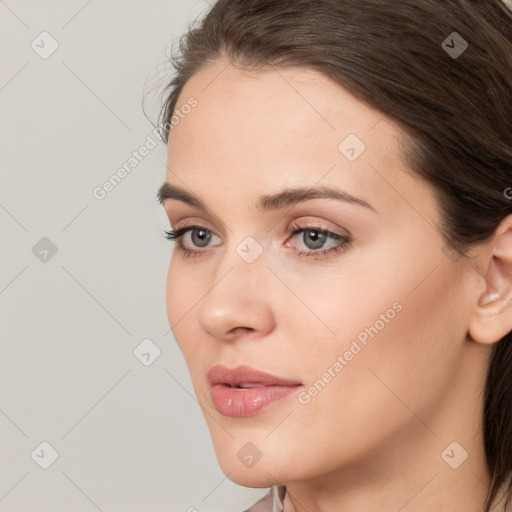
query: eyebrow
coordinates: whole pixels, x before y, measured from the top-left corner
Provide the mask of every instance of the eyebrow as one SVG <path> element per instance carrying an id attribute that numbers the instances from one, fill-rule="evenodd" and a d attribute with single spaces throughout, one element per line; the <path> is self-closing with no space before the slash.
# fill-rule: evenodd
<path id="1" fill-rule="evenodd" d="M 324 186 L 312 188 L 308 187 L 302 187 L 288 188 L 275 194 L 261 196 L 256 204 L 256 208 L 263 211 L 269 211 L 276 210 L 291 206 L 306 201 L 316 199 L 333 199 L 361 206 L 377 212 L 369 203 L 350 194 L 334 187 Z M 204 212 L 209 212 L 209 209 L 196 197 L 180 187 L 164 182 L 157 192 L 157 198 L 160 204 L 170 199 L 181 201 Z"/>

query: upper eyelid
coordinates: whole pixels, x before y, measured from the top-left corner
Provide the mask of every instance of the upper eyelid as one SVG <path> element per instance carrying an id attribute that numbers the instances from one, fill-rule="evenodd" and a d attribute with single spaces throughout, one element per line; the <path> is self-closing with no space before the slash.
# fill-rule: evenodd
<path id="1" fill-rule="evenodd" d="M 172 227 L 175 232 L 181 232 L 182 236 L 188 232 L 197 229 L 202 229 L 207 231 L 211 233 L 215 236 L 219 238 L 221 237 L 214 231 L 214 230 L 200 224 L 197 224 L 193 223 L 195 224 L 185 225 L 176 227 Z"/>
<path id="2" fill-rule="evenodd" d="M 289 227 L 286 231 L 289 233 L 300 231 L 311 230 L 316 230 L 332 234 L 339 235 L 332 229 L 321 226 L 320 223 L 310 223 L 303 225 L 299 225 L 292 222 Z M 190 224 L 188 223 L 182 225 L 178 224 L 171 227 L 176 231 L 187 231 L 195 229 L 204 229 L 210 232 L 216 236 L 220 236 L 215 233 L 215 230 L 203 225 L 199 223 L 191 222 Z"/>
<path id="3" fill-rule="evenodd" d="M 221 219 L 215 215 L 208 209 L 203 212 L 199 207 L 199 212 L 197 207 L 191 206 L 201 216 L 197 218 L 197 224 L 219 235 L 225 236 L 228 232 L 233 233 L 233 229 Z M 327 200 L 332 198 L 310 198 L 288 207 L 293 213 L 291 215 L 301 217 L 315 217 L 315 215 L 308 215 L 302 208 L 306 208 L 307 203 L 323 200 Z M 170 220 L 173 215 L 172 213 L 177 213 L 171 205 L 181 202 L 174 199 L 167 199 L 167 204 L 163 204 L 165 210 Z M 320 227 L 315 223 L 323 224 L 327 223 L 334 224 L 330 221 L 319 221 L 310 221 L 314 227 Z M 338 226 L 338 228 L 348 235 L 351 233 L 345 228 Z M 220 229 L 211 228 L 212 222 L 219 225 Z M 182 217 L 186 218 L 190 217 L 194 219 L 194 212 Z M 171 222 L 172 227 L 179 226 L 181 229 L 180 221 L 174 224 Z M 273 231 L 278 224 L 274 223 L 269 231 Z M 326 212 L 324 211 L 319 214 L 320 218 Z M 294 219 L 286 224 L 295 223 Z M 321 228 L 327 230 L 336 231 L 329 228 Z M 370 209 L 375 212 L 374 208 L 368 205 Z M 203 220 L 205 217 L 211 220 Z M 293 212 L 296 208 L 300 210 Z M 194 225 L 194 220 L 190 222 Z M 184 210 L 177 210 L 183 212 Z M 185 204 L 190 207 L 186 202 Z M 307 209 L 311 208 L 310 205 Z M 362 201 L 365 205 L 367 204 Z M 209 226 L 204 225 L 205 223 Z"/>
<path id="4" fill-rule="evenodd" d="M 204 224 L 209 224 L 202 221 L 189 220 L 189 221 L 182 222 L 178 222 L 174 224 L 171 221 L 171 225 L 174 230 L 179 231 L 177 230 L 182 230 L 188 228 L 192 229 L 195 228 L 200 228 L 205 229 L 215 234 L 216 234 L 216 230 L 215 230 Z"/>
<path id="5" fill-rule="evenodd" d="M 164 205 L 164 209 L 170 222 L 172 228 L 177 229 L 189 225 L 197 225 L 205 228 L 215 233 L 218 233 L 223 235 L 228 232 L 232 232 L 232 229 L 218 217 L 214 215 L 209 211 L 191 213 L 188 208 L 184 211 L 180 210 L 177 211 L 169 206 Z M 173 223 L 172 221 L 172 217 L 184 219 Z M 212 228 L 214 224 L 220 225 L 220 229 Z M 171 204 L 176 201 L 170 201 Z"/>
<path id="6" fill-rule="evenodd" d="M 353 239 L 352 233 L 348 229 L 338 226 L 335 228 L 331 228 L 325 225 L 329 223 L 319 221 L 315 221 L 297 220 L 290 223 L 290 227 L 286 229 L 288 233 L 296 233 L 297 231 L 316 230 L 332 235 L 331 238 L 338 239 Z"/>
<path id="7" fill-rule="evenodd" d="M 290 225 L 304 224 L 304 229 L 313 228 L 318 228 L 327 231 L 335 232 L 337 228 L 331 228 L 322 226 L 326 224 L 334 224 L 330 221 L 320 220 L 307 220 L 308 217 L 316 217 L 312 215 L 311 216 L 303 215 L 306 219 L 300 218 L 287 222 L 287 225 L 292 226 Z M 218 231 L 214 228 L 212 228 L 210 222 L 197 218 L 191 217 L 190 219 L 183 222 L 179 221 L 175 223 L 170 222 L 173 229 L 177 230 L 189 226 L 195 226 L 204 228 L 216 234 L 218 233 L 222 233 L 223 229 Z M 337 227 L 348 235 L 351 233 L 345 228 L 339 226 Z M 277 226 L 273 225 L 272 230 Z M 289 232 L 289 229 L 285 230 Z"/>

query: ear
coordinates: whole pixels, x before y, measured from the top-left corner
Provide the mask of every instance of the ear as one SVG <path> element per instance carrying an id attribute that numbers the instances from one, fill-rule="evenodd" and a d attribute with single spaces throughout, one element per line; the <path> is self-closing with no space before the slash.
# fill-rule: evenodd
<path id="1" fill-rule="evenodd" d="M 508 215 L 500 224 L 488 242 L 484 244 L 486 249 L 480 255 L 483 260 L 480 267 L 484 272 L 480 274 L 485 281 L 485 291 L 477 297 L 477 302 L 471 315 L 469 325 L 469 335 L 474 341 L 485 344 L 491 344 L 500 340 L 512 330 L 512 215 Z"/>

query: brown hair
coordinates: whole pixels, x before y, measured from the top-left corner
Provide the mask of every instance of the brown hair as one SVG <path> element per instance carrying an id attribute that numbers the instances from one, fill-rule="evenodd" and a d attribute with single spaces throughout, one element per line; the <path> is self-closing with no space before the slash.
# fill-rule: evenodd
<path id="1" fill-rule="evenodd" d="M 218 0 L 204 17 L 181 38 L 178 55 L 170 57 L 176 73 L 167 85 L 167 96 L 160 112 L 159 124 L 163 140 L 167 141 L 172 117 L 179 96 L 186 82 L 202 68 L 224 57 L 242 69 L 299 66 L 314 68 L 399 124 L 408 138 L 405 156 L 411 169 L 435 188 L 444 219 L 440 231 L 452 253 L 463 257 L 472 245 L 487 239 L 505 216 L 512 213 L 512 200 L 506 192 L 512 184 L 512 15 L 500 0 L 399 0 L 391 2 L 380 0 Z M 486 456 L 492 480 L 484 512 L 488 512 L 503 489 L 508 511 L 512 500 L 512 332 L 494 346 L 485 388 L 483 425 Z M 469 44 L 461 56 L 449 52 L 454 46 L 455 31 Z"/>

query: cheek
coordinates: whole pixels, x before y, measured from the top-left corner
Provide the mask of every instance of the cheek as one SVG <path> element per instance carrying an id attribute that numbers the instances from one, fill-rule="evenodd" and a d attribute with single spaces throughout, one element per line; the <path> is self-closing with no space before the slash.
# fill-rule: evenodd
<path id="1" fill-rule="evenodd" d="M 297 303 L 302 312 L 302 320 L 292 328 L 297 335 L 294 342 L 296 353 L 302 359 L 304 374 L 310 383 L 317 381 L 337 360 L 338 356 L 346 354 L 343 371 L 334 372 L 345 377 L 333 379 L 328 388 L 351 386 L 352 395 L 372 382 L 378 380 L 371 370 L 404 393 L 414 384 L 412 392 L 424 382 L 433 381 L 439 376 L 433 360 L 446 357 L 448 341 L 456 338 L 462 339 L 465 333 L 463 323 L 453 316 L 456 310 L 454 274 L 450 266 L 443 262 L 444 258 L 436 257 L 413 266 L 405 261 L 384 261 L 356 267 L 358 271 L 344 272 L 343 277 L 317 275 L 315 280 L 308 283 L 286 276 L 288 284 L 316 315 Z M 379 383 L 380 394 L 392 395 L 383 383 Z M 418 370 L 423 371 L 424 377 L 416 375 Z M 288 320 L 287 327 L 294 324 Z"/>
<path id="2" fill-rule="evenodd" d="M 186 293 L 186 289 L 180 281 L 179 276 L 175 269 L 175 265 L 173 263 L 173 258 L 172 258 L 167 272 L 166 293 L 166 306 L 169 324 L 173 329 L 181 314 L 181 303 L 178 297 Z"/>
<path id="3" fill-rule="evenodd" d="M 184 343 L 184 340 L 198 339 L 194 334 L 194 330 L 198 330 L 199 326 L 197 322 L 193 322 L 194 308 L 200 298 L 205 292 L 200 285 L 202 281 L 197 270 L 194 270 L 194 275 L 191 274 L 192 270 L 186 269 L 184 265 L 177 262 L 177 258 L 172 256 L 167 275 L 166 292 L 166 307 L 169 324 L 172 329 L 173 335 L 180 348 L 186 357 L 188 343 Z"/>
<path id="4" fill-rule="evenodd" d="M 313 330 L 301 337 L 305 345 L 302 351 L 308 386 L 303 399 L 302 415 L 318 417 L 323 425 L 334 425 L 333 429 L 325 428 L 332 436 L 329 442 L 362 448 L 370 440 L 382 439 L 411 420 L 413 410 L 421 417 L 428 418 L 449 384 L 451 374 L 465 335 L 464 322 L 454 317 L 455 289 L 452 273 L 441 265 L 425 280 L 430 270 L 412 269 L 407 277 L 402 271 L 399 276 L 389 275 L 381 288 L 375 286 L 375 276 L 368 273 L 357 280 L 359 286 L 350 290 L 350 300 L 340 286 L 338 294 L 330 294 L 329 301 L 316 303 L 320 314 L 325 304 L 323 319 L 337 332 L 336 336 L 324 337 L 306 350 L 307 338 L 314 338 Z M 337 311 L 329 309 L 332 302 L 336 305 Z"/>

